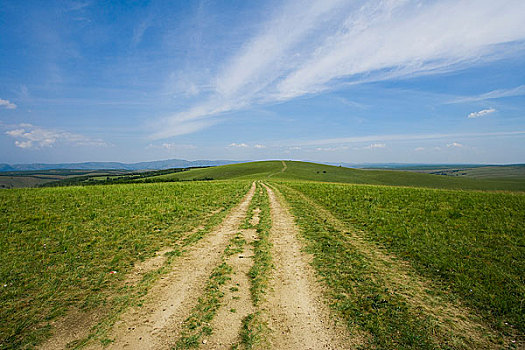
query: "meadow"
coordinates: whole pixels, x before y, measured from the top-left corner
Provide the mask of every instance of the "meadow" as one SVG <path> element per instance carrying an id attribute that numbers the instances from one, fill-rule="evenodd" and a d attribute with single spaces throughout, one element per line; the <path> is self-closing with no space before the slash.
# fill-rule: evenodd
<path id="1" fill-rule="evenodd" d="M 124 298 L 128 290 L 120 290 L 122 281 L 135 263 L 153 256 L 161 247 L 173 246 L 182 239 L 185 233 L 208 222 L 215 224 L 224 216 L 225 212 L 240 200 L 247 190 L 249 183 L 243 182 L 145 184 L 6 190 L 0 192 L 0 262 L 0 348 L 16 348 L 37 343 L 49 334 L 49 322 L 71 308 L 92 309 L 102 306 L 111 308 L 111 300 L 118 296 Z M 218 210 L 215 218 L 209 215 Z"/>
<path id="2" fill-rule="evenodd" d="M 369 170 L 340 167 L 313 163 L 293 161 L 286 161 L 287 169 L 283 171 L 282 161 L 264 161 L 229 165 L 199 169 L 194 169 L 179 173 L 161 175 L 149 179 L 180 180 L 208 179 L 213 180 L 255 180 L 259 179 L 266 180 L 308 181 L 382 185 L 420 187 L 467 190 L 491 190 L 514 191 L 525 191 L 525 176 L 508 177 L 499 175 L 488 179 L 469 177 L 446 176 L 408 171 L 392 170 Z"/>
<path id="3" fill-rule="evenodd" d="M 243 321 L 238 348 L 251 348 L 263 341 L 268 330 L 260 307 L 264 304 L 273 267 L 270 239 L 272 224 L 268 197 L 263 183 L 270 185 L 290 209 L 300 230 L 304 247 L 312 256 L 312 265 L 326 288 L 326 299 L 354 336 L 364 338 L 362 347 L 432 349 L 519 347 L 525 333 L 523 302 L 525 298 L 525 199 L 522 181 L 486 180 L 398 171 L 358 170 L 310 163 L 273 161 L 230 165 L 159 175 L 155 181 L 167 180 L 176 182 L 145 183 L 121 184 L 0 190 L 0 349 L 32 347 L 40 343 L 53 332 L 53 322 L 73 310 L 101 312 L 108 321 L 100 327 L 107 329 L 129 305 L 140 305 L 149 288 L 169 266 L 152 272 L 133 285 L 125 284 L 135 267 L 169 246 L 168 264 L 217 226 L 248 191 L 252 181 L 257 181 L 257 189 L 241 228 L 255 229 L 257 238 L 252 244 L 254 265 L 249 272 L 251 299 L 255 309 Z M 204 320 L 219 309 L 221 301 L 213 295 L 232 272 L 218 265 L 201 300 L 188 324 L 202 324 L 196 332 L 188 325 L 185 347 L 198 346 L 194 333 L 201 337 L 212 332 Z M 258 223 L 250 224 L 254 209 L 260 210 Z M 232 240 L 230 250 L 243 242 Z M 111 344 L 102 334 L 100 342 Z M 214 179 L 206 181 L 194 181 L 200 178 Z"/>
<path id="4" fill-rule="evenodd" d="M 423 341 L 432 328 L 410 313 L 403 302 L 385 293 L 384 285 L 378 285 L 363 277 L 368 273 L 371 262 L 355 249 L 344 250 L 341 242 L 347 240 L 348 231 L 357 232 L 359 236 L 386 249 L 386 253 L 408 262 L 420 274 L 434 282 L 434 293 L 448 294 L 449 298 L 459 298 L 462 303 L 477 310 L 489 323 L 503 334 L 523 334 L 525 327 L 523 308 L 525 277 L 523 273 L 525 269 L 525 199 L 521 194 L 440 190 L 377 186 L 300 183 L 285 182 L 279 185 L 293 209 L 296 217 L 310 242 L 310 248 L 316 256 L 320 271 L 334 287 L 352 295 L 356 290 L 367 289 L 353 296 L 360 300 L 343 300 L 340 304 L 354 303 L 345 316 L 362 323 L 386 342 L 379 344 L 387 347 L 395 345 L 388 343 L 391 328 L 399 329 L 400 343 L 422 348 L 429 347 Z M 327 210 L 345 225 L 345 230 L 327 226 L 325 219 L 298 195 L 297 191 Z M 382 319 L 370 324 L 369 316 L 380 317 L 374 312 L 363 312 L 371 304 L 385 312 Z M 351 276 L 349 280 L 341 279 L 341 265 L 347 269 L 344 275 Z M 377 327 L 381 324 L 386 324 L 385 328 Z M 355 284 L 355 278 L 362 282 Z M 355 304 L 362 306 L 355 310 Z"/>

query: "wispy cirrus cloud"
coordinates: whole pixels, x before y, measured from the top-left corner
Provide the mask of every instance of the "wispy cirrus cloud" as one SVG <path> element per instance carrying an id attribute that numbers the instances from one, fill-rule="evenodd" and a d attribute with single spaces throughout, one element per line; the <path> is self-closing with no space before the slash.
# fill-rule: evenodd
<path id="1" fill-rule="evenodd" d="M 0 107 L 3 107 L 7 109 L 15 109 L 17 108 L 16 104 L 13 103 L 8 100 L 5 100 L 0 98 Z"/>
<path id="2" fill-rule="evenodd" d="M 447 102 L 451 104 L 456 103 L 473 102 L 482 101 L 507 97 L 521 96 L 525 95 L 525 85 L 521 85 L 515 88 L 505 89 L 500 89 L 489 91 L 489 92 L 474 96 L 465 96 L 456 98 Z"/>
<path id="3" fill-rule="evenodd" d="M 426 74 L 432 74 L 459 69 L 474 62 L 501 58 L 512 51 L 507 44 L 525 40 L 525 2 L 518 0 L 497 2 L 486 0 L 423 2 L 414 0 L 349 2 L 340 0 L 314 0 L 306 3 L 290 1 L 276 11 L 274 16 L 262 24 L 259 33 L 246 41 L 222 66 L 217 74 L 209 77 L 209 88 L 204 96 L 190 107 L 164 119 L 153 138 L 164 138 L 194 132 L 214 124 L 218 115 L 260 104 L 280 102 L 303 96 L 335 89 L 343 84 L 353 84 Z"/>
<path id="4" fill-rule="evenodd" d="M 88 146 L 103 147 L 108 145 L 103 140 L 97 139 L 93 139 L 83 135 L 68 132 L 63 130 L 42 128 L 31 124 L 19 124 L 16 128 L 6 131 L 5 134 L 15 139 L 15 145 L 20 148 L 27 149 L 39 149 L 47 147 L 51 147 L 58 143 L 62 143 L 70 145 L 81 146 Z"/>
<path id="5" fill-rule="evenodd" d="M 375 135 L 347 137 L 311 140 L 305 141 L 287 140 L 279 142 L 276 146 L 287 147 L 298 147 L 332 145 L 337 145 L 371 143 L 371 144 L 365 147 L 373 148 L 372 145 L 376 145 L 375 148 L 380 148 L 383 144 L 386 148 L 386 143 L 390 141 L 404 141 L 427 140 L 453 139 L 498 137 L 525 136 L 525 130 L 520 131 L 485 132 L 475 133 L 453 133 L 431 134 L 401 134 L 379 135 Z"/>
<path id="6" fill-rule="evenodd" d="M 475 112 L 469 113 L 467 117 L 468 118 L 470 119 L 477 118 L 496 112 L 496 109 L 492 108 L 488 108 L 490 109 L 486 109 Z"/>

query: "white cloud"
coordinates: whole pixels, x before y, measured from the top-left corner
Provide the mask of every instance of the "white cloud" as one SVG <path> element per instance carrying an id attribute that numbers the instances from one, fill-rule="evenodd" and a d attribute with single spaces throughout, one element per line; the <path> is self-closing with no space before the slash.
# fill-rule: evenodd
<path id="1" fill-rule="evenodd" d="M 262 149 L 266 148 L 266 146 L 261 144 L 258 144 L 254 145 L 254 148 L 258 149 Z"/>
<path id="2" fill-rule="evenodd" d="M 456 142 L 454 142 L 446 145 L 448 149 L 449 148 L 462 148 L 463 146 L 464 145 Z"/>
<path id="3" fill-rule="evenodd" d="M 519 0 L 496 1 L 490 0 L 478 0 L 427 2 L 415 0 L 378 0 L 370 1 L 316 0 L 306 3 L 290 1 L 275 11 L 275 16 L 262 25 L 259 33 L 250 39 L 226 62 L 215 76 L 209 77 L 209 90 L 193 106 L 166 119 L 153 138 L 162 138 L 193 132 L 212 125 L 210 118 L 224 113 L 249 107 L 255 104 L 285 101 L 307 94 L 313 94 L 335 89 L 343 83 L 357 84 L 367 81 L 374 81 L 445 72 L 463 68 L 477 62 L 499 59 L 512 53 L 512 43 L 525 40 L 525 1 Z"/>
<path id="4" fill-rule="evenodd" d="M 66 131 L 53 129 L 47 129 L 28 124 L 19 124 L 17 128 L 5 132 L 5 134 L 14 138 L 16 147 L 27 149 L 36 149 L 53 146 L 57 143 L 62 143 L 79 146 L 108 146 L 104 141 L 97 139 L 92 139 L 83 135 L 71 133 Z"/>
<path id="5" fill-rule="evenodd" d="M 335 147 L 320 147 L 316 148 L 316 151 L 331 152 L 343 151 L 348 149 L 348 147 L 346 146 L 337 146 Z"/>
<path id="6" fill-rule="evenodd" d="M 485 109 L 477 112 L 473 112 L 469 114 L 468 114 L 467 118 L 478 118 L 483 116 L 489 114 L 496 112 L 496 109 L 492 108 L 488 108 L 490 109 Z"/>
<path id="7" fill-rule="evenodd" d="M 386 148 L 386 144 L 382 143 L 373 143 L 375 144 L 371 144 L 367 146 L 363 147 L 363 149 L 371 149 Z"/>
<path id="8" fill-rule="evenodd" d="M 414 149 L 414 150 L 418 152 L 423 151 L 426 149 L 423 147 L 418 147 Z"/>
<path id="9" fill-rule="evenodd" d="M 189 150 L 196 149 L 196 147 L 195 145 L 187 144 L 167 143 L 163 143 L 159 146 L 156 146 L 150 145 L 149 149 L 150 148 L 161 148 L 167 150 Z"/>
<path id="10" fill-rule="evenodd" d="M 13 103 L 8 100 L 5 100 L 0 98 L 0 107 L 3 107 L 7 109 L 15 109 L 17 108 L 16 104 Z"/>
<path id="11" fill-rule="evenodd" d="M 233 148 L 247 148 L 250 146 L 245 143 L 232 143 L 228 145 L 228 147 Z"/>
<path id="12" fill-rule="evenodd" d="M 496 137 L 501 136 L 516 136 L 525 135 L 525 130 L 519 131 L 488 132 L 482 133 L 460 133 L 438 134 L 401 134 L 379 135 L 374 135 L 353 137 L 349 137 L 325 139 L 311 140 L 303 142 L 291 141 L 283 141 L 280 145 L 287 146 L 285 145 L 296 146 L 315 146 L 328 145 L 345 144 L 369 142 L 383 143 L 386 141 L 396 141 L 419 140 L 445 139 L 462 138 Z"/>

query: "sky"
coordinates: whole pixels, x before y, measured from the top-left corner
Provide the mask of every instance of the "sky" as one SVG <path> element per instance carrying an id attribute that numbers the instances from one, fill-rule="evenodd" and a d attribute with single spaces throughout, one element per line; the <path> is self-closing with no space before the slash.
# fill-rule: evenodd
<path id="1" fill-rule="evenodd" d="M 525 163 L 525 0 L 426 0 L 202 1 L 105 1 L 3 0 L 0 10 L 0 163 L 110 161 L 133 162 L 176 158 L 192 160 L 203 159 L 251 160 L 284 159 L 355 163 Z"/>

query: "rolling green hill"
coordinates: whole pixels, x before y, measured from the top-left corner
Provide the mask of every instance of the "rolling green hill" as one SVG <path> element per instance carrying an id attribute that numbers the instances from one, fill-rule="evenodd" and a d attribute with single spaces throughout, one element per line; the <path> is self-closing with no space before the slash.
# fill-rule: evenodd
<path id="1" fill-rule="evenodd" d="M 381 185 L 406 186 L 472 190 L 492 190 L 525 191 L 525 177 L 519 181 L 502 178 L 498 179 L 481 179 L 462 177 L 454 177 L 404 171 L 380 170 L 368 170 L 356 169 L 296 161 L 263 161 L 228 165 L 187 171 L 182 173 L 170 174 L 155 177 L 155 179 L 176 180 L 219 180 L 240 179 L 253 180 L 260 179 L 313 181 Z"/>

